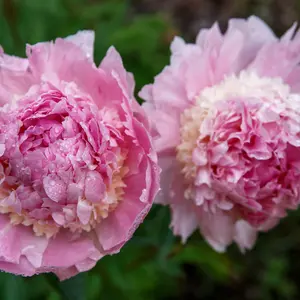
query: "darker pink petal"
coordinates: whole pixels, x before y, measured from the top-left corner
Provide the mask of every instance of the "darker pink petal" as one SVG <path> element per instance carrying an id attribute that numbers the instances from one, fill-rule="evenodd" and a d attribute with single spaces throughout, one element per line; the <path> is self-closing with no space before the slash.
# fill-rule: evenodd
<path id="1" fill-rule="evenodd" d="M 27 58 L 23 59 L 9 56 L 0 51 L 0 102 L 5 105 L 0 108 L 0 241 L 0 270 L 28 276 L 44 272 L 54 272 L 62 280 L 91 269 L 103 255 L 116 253 L 129 240 L 148 212 L 158 189 L 159 171 L 156 154 L 153 148 L 149 132 L 149 121 L 134 98 L 134 78 L 124 68 L 121 57 L 113 47 L 109 49 L 98 69 L 93 62 L 93 53 L 94 31 L 82 31 L 63 39 L 59 38 L 52 42 L 45 42 L 27 46 Z"/>

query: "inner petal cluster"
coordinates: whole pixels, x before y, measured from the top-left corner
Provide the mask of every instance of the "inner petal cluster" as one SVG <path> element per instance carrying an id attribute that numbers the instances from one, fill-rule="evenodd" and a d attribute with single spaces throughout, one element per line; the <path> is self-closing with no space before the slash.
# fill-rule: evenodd
<path id="1" fill-rule="evenodd" d="M 299 111 L 300 96 L 291 93 L 288 86 L 282 83 L 279 79 L 261 78 L 252 73 L 243 72 L 238 77 L 232 76 L 227 78 L 218 85 L 205 89 L 197 99 L 194 106 L 184 111 L 181 120 L 181 143 L 177 148 L 177 158 L 181 165 L 187 186 L 185 197 L 193 201 L 207 211 L 214 213 L 217 208 L 233 211 L 237 218 L 245 218 L 252 226 L 261 226 L 271 218 L 279 218 L 284 216 L 286 209 L 295 208 L 299 201 L 300 160 Z"/>
<path id="2" fill-rule="evenodd" d="M 36 235 L 44 235 L 51 237 L 58 233 L 61 229 L 65 228 L 73 232 L 90 231 L 115 208 L 121 200 L 126 186 L 123 180 L 128 171 L 126 165 L 127 149 L 123 126 L 116 110 L 107 108 L 101 110 L 86 96 L 72 91 L 76 96 L 67 95 L 46 84 L 41 87 L 36 87 L 25 97 L 16 103 L 17 107 L 5 106 L 0 113 L 0 177 L 0 213 L 9 214 L 12 224 L 21 224 L 32 227 Z"/>

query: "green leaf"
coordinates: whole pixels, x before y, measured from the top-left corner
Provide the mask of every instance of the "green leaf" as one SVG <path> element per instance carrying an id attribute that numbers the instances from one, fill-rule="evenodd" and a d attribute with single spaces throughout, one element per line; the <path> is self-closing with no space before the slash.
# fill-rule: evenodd
<path id="1" fill-rule="evenodd" d="M 91 272 L 89 272 L 88 275 L 87 286 L 88 300 L 101 299 L 102 282 L 100 274 L 94 274 Z"/>
<path id="2" fill-rule="evenodd" d="M 9 274 L 1 273 L 1 279 L 2 285 L 4 284 L 2 295 L 1 299 L 10 300 L 18 300 L 22 299 L 23 300 L 27 300 L 26 286 L 24 282 L 24 278 L 20 277 L 21 276 L 16 276 Z"/>
<path id="3" fill-rule="evenodd" d="M 59 286 L 63 294 L 66 298 L 66 300 L 85 300 L 87 299 L 86 286 L 86 278 L 87 274 L 85 273 L 81 273 L 72 278 L 59 283 Z"/>
<path id="4" fill-rule="evenodd" d="M 56 276 L 52 274 L 46 274 L 44 275 L 49 284 L 55 291 L 61 295 L 64 300 L 86 300 L 87 298 L 86 285 L 86 280 L 87 274 L 85 273 L 81 273 L 67 280 L 60 282 Z"/>
<path id="5" fill-rule="evenodd" d="M 229 279 L 233 271 L 231 267 L 230 262 L 226 254 L 220 254 L 216 252 L 212 249 L 204 242 L 195 244 L 190 243 L 185 246 L 180 246 L 178 250 L 175 249 L 175 253 L 176 253 L 172 259 L 177 262 L 197 265 L 199 267 L 207 274 L 216 280 L 225 281 Z"/>

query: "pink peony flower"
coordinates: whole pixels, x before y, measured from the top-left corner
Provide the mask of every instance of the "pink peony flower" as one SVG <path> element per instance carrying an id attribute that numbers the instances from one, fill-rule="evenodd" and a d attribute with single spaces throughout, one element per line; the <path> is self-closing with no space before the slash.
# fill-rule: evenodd
<path id="1" fill-rule="evenodd" d="M 90 31 L 83 31 L 64 39 L 58 39 L 53 43 L 40 43 L 33 46 L 27 46 L 27 59 L 8 56 L 1 51 L 0 62 L 0 97 L 2 105 L 0 112 L 0 180 L 1 185 L 0 218 L 0 270 L 30 276 L 37 273 L 54 271 L 62 280 L 93 267 L 99 259 L 107 254 L 117 253 L 130 238 L 149 210 L 158 188 L 158 171 L 156 154 L 153 150 L 148 132 L 147 120 L 133 96 L 134 82 L 132 75 L 125 71 L 120 56 L 113 47 L 109 49 L 99 68 L 92 61 L 94 33 Z"/>
<path id="2" fill-rule="evenodd" d="M 172 55 L 170 64 L 155 79 L 154 84 L 145 86 L 139 95 L 147 101 L 143 106 L 153 121 L 153 134 L 156 138 L 155 144 L 162 170 L 162 191 L 157 199 L 158 203 L 170 205 L 172 212 L 172 226 L 174 233 L 180 235 L 184 241 L 198 228 L 211 246 L 218 251 L 225 251 L 226 247 L 234 241 L 238 244 L 241 250 L 249 249 L 254 245 L 257 232 L 268 230 L 277 224 L 280 219 L 286 216 L 286 210 L 297 209 L 300 199 L 300 32 L 295 33 L 296 24 L 280 39 L 276 38 L 272 31 L 259 18 L 251 17 L 247 20 L 235 19 L 230 20 L 227 32 L 222 35 L 217 24 L 210 29 L 201 30 L 195 44 L 187 44 L 180 38 L 176 37 L 171 46 Z"/>

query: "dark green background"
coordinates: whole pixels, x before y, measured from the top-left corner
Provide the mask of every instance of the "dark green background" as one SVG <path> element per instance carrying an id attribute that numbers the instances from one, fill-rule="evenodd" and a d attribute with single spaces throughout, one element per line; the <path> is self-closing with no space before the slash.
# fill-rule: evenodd
<path id="1" fill-rule="evenodd" d="M 170 218 L 168 209 L 155 206 L 132 240 L 121 250 L 120 254 L 102 259 L 93 270 L 60 284 L 54 276 L 48 274 L 27 278 L 17 277 L 4 273 L 0 273 L 0 299 L 9 300 L 54 300 L 67 299 L 74 300 L 85 299 L 89 300 L 122 299 L 138 300 L 171 299 L 224 299 L 239 300 L 299 299 L 300 271 L 300 213 L 294 212 L 274 230 L 266 234 L 261 234 L 256 247 L 245 255 L 240 254 L 236 246 L 232 245 L 226 254 L 217 254 L 206 245 L 197 232 L 184 247 L 178 239 L 174 237 L 168 227 Z M 192 41 L 200 27 L 211 26 L 215 20 L 219 20 L 223 30 L 229 17 L 256 14 L 265 19 L 277 33 L 281 33 L 300 16 L 300 1 L 286 0 L 251 1 L 241 0 L 149 0 L 123 1 L 111 0 L 107 1 L 69 0 L 0 0 L 0 43 L 7 53 L 24 56 L 25 43 L 34 43 L 72 34 L 81 29 L 92 29 L 96 30 L 95 61 L 99 63 L 110 45 L 114 45 L 122 55 L 126 68 L 134 73 L 137 84 L 137 91 L 145 84 L 150 82 L 169 60 L 169 44 L 175 34 L 181 35 Z"/>

